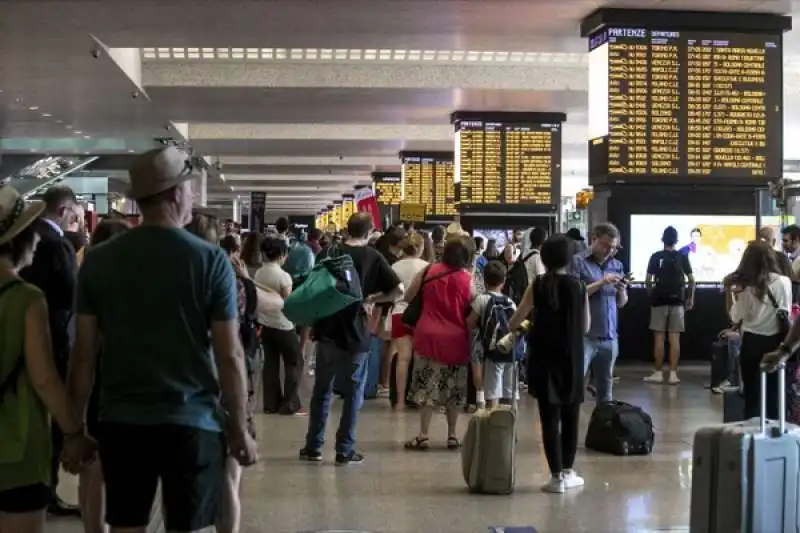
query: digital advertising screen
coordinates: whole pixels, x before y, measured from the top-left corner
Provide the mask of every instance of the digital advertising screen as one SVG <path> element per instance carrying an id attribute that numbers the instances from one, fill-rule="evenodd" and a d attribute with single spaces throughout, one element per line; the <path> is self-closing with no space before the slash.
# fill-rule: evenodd
<path id="1" fill-rule="evenodd" d="M 606 27 L 589 37 L 589 116 L 590 184 L 646 177 L 665 182 L 679 178 L 747 180 L 761 184 L 782 174 L 783 112 L 782 38 L 780 34 L 680 31 L 639 27 Z"/>
<path id="2" fill-rule="evenodd" d="M 636 282 L 645 282 L 648 262 L 652 254 L 663 249 L 662 236 L 665 227 L 672 226 L 677 230 L 679 239 L 676 249 L 688 256 L 696 282 L 720 283 L 725 276 L 735 270 L 748 243 L 756 237 L 756 216 L 688 215 L 631 215 L 630 226 L 630 240 L 622 244 L 630 251 L 630 269 Z"/>
<path id="3" fill-rule="evenodd" d="M 453 114 L 452 120 L 455 126 L 455 179 L 459 189 L 459 201 L 462 211 L 479 210 L 501 210 L 519 211 L 535 206 L 551 206 L 560 203 L 561 187 L 561 122 L 565 117 L 554 114 L 541 114 L 544 120 L 537 122 L 533 113 L 526 117 L 510 113 L 490 113 L 482 116 L 478 113 L 457 113 Z"/>

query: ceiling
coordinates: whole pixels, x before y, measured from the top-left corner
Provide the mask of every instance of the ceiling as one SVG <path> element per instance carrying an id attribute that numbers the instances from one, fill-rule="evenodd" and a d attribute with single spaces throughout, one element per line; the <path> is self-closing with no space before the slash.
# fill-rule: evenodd
<path id="1" fill-rule="evenodd" d="M 132 154 L 154 146 L 153 138 L 187 136 L 195 149 L 221 165 L 223 179 L 210 183 L 209 202 L 223 206 L 251 190 L 267 190 L 269 214 L 311 213 L 361 182 L 368 184 L 372 170 L 397 170 L 400 149 L 453 150 L 449 113 L 455 110 L 518 111 L 555 111 L 567 113 L 563 144 L 565 195 L 586 185 L 587 63 L 586 44 L 577 30 L 581 18 L 600 6 L 793 13 L 800 11 L 800 3 L 787 0 L 669 0 L 631 1 L 574 0 L 202 0 L 4 0 L 0 20 L 0 152 L 5 160 L 45 153 L 94 153 L 118 156 L 97 162 L 115 161 L 109 170 L 123 169 Z M 785 36 L 785 156 L 800 157 L 800 148 L 790 141 L 800 135 L 800 33 Z"/>

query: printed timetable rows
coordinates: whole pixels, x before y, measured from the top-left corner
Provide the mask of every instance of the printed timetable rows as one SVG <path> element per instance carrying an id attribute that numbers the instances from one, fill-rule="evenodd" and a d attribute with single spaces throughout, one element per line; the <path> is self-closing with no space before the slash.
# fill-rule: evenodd
<path id="1" fill-rule="evenodd" d="M 663 175 L 678 174 L 703 175 L 735 169 L 745 169 L 751 176 L 765 176 L 767 172 L 766 150 L 767 134 L 766 48 L 762 46 L 738 46 L 726 41 L 707 39 L 679 39 L 677 33 L 659 32 L 664 36 L 645 39 L 618 39 L 609 41 L 609 159 L 608 174 L 644 174 Z"/>
<path id="2" fill-rule="evenodd" d="M 458 214 L 455 204 L 454 167 L 452 161 L 445 161 L 427 158 L 410 158 L 404 162 L 403 202 L 426 205 L 426 215 L 437 215 L 446 216 Z"/>

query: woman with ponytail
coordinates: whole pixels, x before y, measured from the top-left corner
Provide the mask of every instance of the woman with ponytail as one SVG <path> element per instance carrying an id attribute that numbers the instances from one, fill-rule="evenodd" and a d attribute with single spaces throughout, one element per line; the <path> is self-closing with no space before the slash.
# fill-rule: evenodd
<path id="1" fill-rule="evenodd" d="M 528 367 L 529 392 L 537 398 L 545 453 L 551 473 L 551 479 L 541 489 L 547 492 L 562 493 L 568 489 L 580 487 L 585 481 L 576 474 L 573 468 L 577 448 L 580 405 L 583 401 L 584 367 L 583 338 L 589 328 L 590 318 L 587 292 L 583 284 L 566 274 L 570 258 L 571 243 L 565 235 L 555 235 L 543 243 L 540 254 L 547 273 L 532 280 L 510 322 L 510 328 L 515 331 L 525 319 L 530 318 L 532 323 L 528 333 L 529 360 Z"/>

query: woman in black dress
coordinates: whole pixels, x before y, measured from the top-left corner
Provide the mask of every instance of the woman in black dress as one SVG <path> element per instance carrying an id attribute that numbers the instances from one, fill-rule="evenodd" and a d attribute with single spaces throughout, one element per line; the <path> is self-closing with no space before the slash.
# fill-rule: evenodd
<path id="1" fill-rule="evenodd" d="M 510 323 L 511 330 L 516 330 L 523 320 L 530 317 L 532 322 L 528 335 L 529 358 L 528 375 L 530 393 L 537 397 L 542 429 L 542 436 L 545 453 L 551 473 L 551 479 L 541 489 L 547 492 L 562 493 L 568 489 L 582 487 L 585 481 L 572 470 L 577 448 L 580 405 L 583 401 L 584 368 L 583 337 L 589 328 L 590 318 L 587 294 L 584 285 L 567 274 L 567 267 L 571 258 L 571 243 L 565 235 L 554 235 L 543 244 L 540 254 L 547 273 L 532 281 Z"/>

